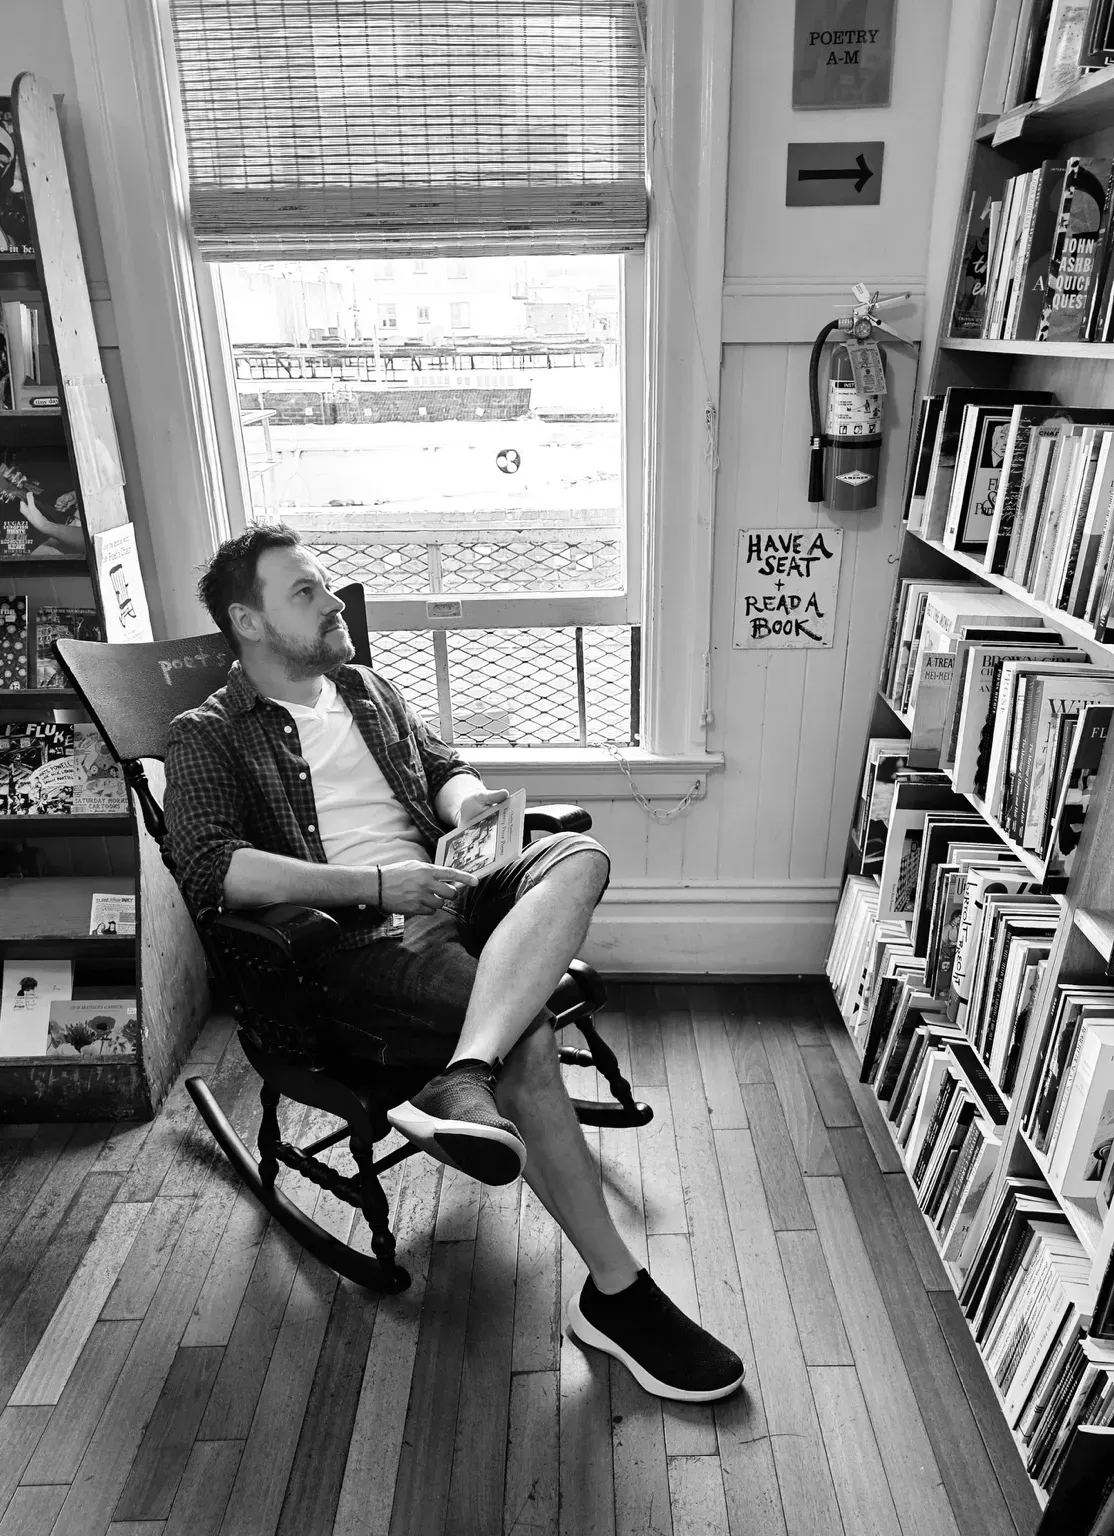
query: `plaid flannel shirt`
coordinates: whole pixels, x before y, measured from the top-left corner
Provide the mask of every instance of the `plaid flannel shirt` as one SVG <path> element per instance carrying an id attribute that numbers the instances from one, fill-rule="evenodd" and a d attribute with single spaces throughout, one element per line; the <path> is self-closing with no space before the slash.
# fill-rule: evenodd
<path id="1" fill-rule="evenodd" d="M 223 884 L 233 853 L 244 846 L 317 863 L 327 863 L 306 759 L 302 756 L 297 724 L 283 706 L 258 694 L 237 661 L 230 669 L 227 684 L 198 707 L 180 714 L 172 723 L 166 757 L 165 815 L 168 851 L 186 901 L 195 912 L 224 906 Z M 476 772 L 451 748 L 430 731 L 394 686 L 366 666 L 344 665 L 329 673 L 391 790 L 416 824 L 430 854 L 443 830 L 432 801 L 443 784 L 454 775 Z M 368 942 L 385 929 L 383 913 L 371 905 L 364 911 L 352 906 L 330 910 L 343 927 L 337 947 L 352 948 Z"/>

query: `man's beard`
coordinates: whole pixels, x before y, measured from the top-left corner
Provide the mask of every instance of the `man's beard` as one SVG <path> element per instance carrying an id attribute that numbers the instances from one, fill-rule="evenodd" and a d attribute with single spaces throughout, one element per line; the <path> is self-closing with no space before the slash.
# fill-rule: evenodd
<path id="1" fill-rule="evenodd" d="M 264 618 L 264 631 L 275 656 L 284 662 L 289 678 L 293 681 L 319 676 L 331 671 L 354 656 L 354 648 L 342 621 L 339 630 L 334 620 L 313 641 L 287 636 Z M 333 635 L 341 634 L 344 642 L 343 649 L 338 650 Z"/>

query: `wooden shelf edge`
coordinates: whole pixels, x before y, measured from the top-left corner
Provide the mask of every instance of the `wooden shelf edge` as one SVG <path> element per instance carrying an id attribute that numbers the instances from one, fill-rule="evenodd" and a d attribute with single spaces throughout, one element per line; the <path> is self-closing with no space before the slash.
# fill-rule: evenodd
<path id="1" fill-rule="evenodd" d="M 51 1053 L 35 1056 L 0 1056 L 0 1072 L 7 1068 L 50 1067 L 61 1065 L 79 1070 L 109 1066 L 135 1068 L 140 1064 L 136 1052 L 126 1054 L 104 1055 L 91 1057 L 71 1056 L 61 1053 Z"/>
<path id="2" fill-rule="evenodd" d="M 873 1087 L 868 1084 L 886 1129 L 901 1162 L 904 1175 L 909 1183 L 918 1210 L 953 1291 L 958 1299 L 963 1279 L 956 1265 L 943 1257 L 937 1232 L 916 1199 L 903 1150 L 899 1142 L 893 1124 L 886 1114 L 881 1102 L 873 1092 Z M 972 1334 L 972 1339 L 989 1382 L 1015 1444 L 1024 1468 L 1027 1449 L 1008 1420 L 1002 1396 L 996 1383 L 987 1366 L 981 1350 Z M 1029 1480 L 1039 1504 L 1043 1508 L 1048 1501 L 1048 1492 L 1030 1476 Z M 858 1055 L 858 1044 L 848 1028 L 847 1032 Z M 1001 1156 L 1006 1156 L 1004 1147 Z M 964 1315 L 965 1326 L 968 1321 Z"/>
<path id="3" fill-rule="evenodd" d="M 1071 915 L 1075 926 L 1099 953 L 1108 965 L 1114 957 L 1114 913 L 1095 911 L 1077 907 Z"/>
<path id="4" fill-rule="evenodd" d="M 917 539 L 920 544 L 935 551 L 972 574 L 985 583 L 1022 602 L 1053 627 L 1081 642 L 1114 666 L 1114 645 L 1096 639 L 1093 627 L 1085 621 L 1054 607 L 1041 599 L 1035 597 L 1023 587 L 1008 578 L 988 572 L 983 564 L 971 556 L 948 547 L 938 540 L 928 538 L 919 531 L 906 529 L 907 536 Z"/>
<path id="5" fill-rule="evenodd" d="M 87 557 L 70 558 L 66 557 L 53 558 L 46 556 L 32 556 L 22 558 L 0 558 L 0 577 L 69 575 L 86 576 L 90 575 L 90 566 Z"/>
<path id="6" fill-rule="evenodd" d="M 978 127 L 973 136 L 978 142 L 991 143 L 1002 121 L 1019 129 L 995 147 L 1000 148 L 1019 143 L 1039 141 L 1060 134 L 1079 133 L 1100 127 L 1114 115 L 1114 66 L 1107 66 L 1083 77 L 1057 96 L 1046 101 L 1021 103 Z"/>
<path id="7" fill-rule="evenodd" d="M 1065 1196 L 1054 1189 L 1049 1178 L 1049 1158 L 1037 1149 L 1023 1126 L 1019 1126 L 1018 1135 L 1036 1163 L 1041 1175 L 1049 1185 L 1049 1189 L 1064 1213 L 1092 1262 L 1102 1247 L 1105 1224 L 1098 1212 L 1096 1202 L 1089 1200 L 1080 1200 Z"/>
<path id="8" fill-rule="evenodd" d="M 95 958 L 125 960 L 138 957 L 136 936 L 100 936 L 85 934 L 81 935 L 43 935 L 32 938 L 0 938 L 0 959 L 7 957 L 88 959 Z"/>
<path id="9" fill-rule="evenodd" d="M 90 813 L 72 815 L 0 816 L 0 835 L 24 834 L 38 836 L 94 835 L 111 836 L 130 835 L 132 829 L 131 818 L 125 813 L 97 814 Z"/>
<path id="10" fill-rule="evenodd" d="M 972 338 L 943 339 L 939 344 L 942 350 L 1021 356 L 1039 356 L 1051 358 L 1101 359 L 1114 360 L 1114 343 L 1104 342 L 1042 342 L 1024 339 L 1003 340 Z"/>

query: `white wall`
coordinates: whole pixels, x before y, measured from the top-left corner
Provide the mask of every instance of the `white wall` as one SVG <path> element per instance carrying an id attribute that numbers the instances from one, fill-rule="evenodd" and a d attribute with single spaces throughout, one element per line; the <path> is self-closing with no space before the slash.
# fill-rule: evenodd
<path id="1" fill-rule="evenodd" d="M 709 777 L 709 794 L 685 817 L 664 827 L 650 821 L 629 796 L 591 803 L 597 833 L 614 854 L 613 886 L 596 920 L 587 952 L 611 971 L 749 973 L 819 971 L 829 934 L 855 783 L 868 720 L 898 527 L 900 486 L 916 366 L 909 350 L 892 349 L 880 506 L 875 512 L 840 518 L 845 534 L 835 642 L 830 651 L 735 652 L 730 641 L 736 538 L 741 526 L 814 525 L 819 515 L 805 500 L 807 343 L 858 276 L 886 289 L 911 288 L 917 297 L 897 321 L 916 335 L 920 324 L 949 12 L 948 0 L 898 3 L 892 108 L 793 113 L 790 102 L 793 8 L 786 0 L 737 0 L 735 18 L 719 471 L 717 502 L 712 699 L 715 716 L 707 746 L 725 753 L 726 771 Z M 798 210 L 783 207 L 787 141 L 884 139 L 886 152 L 881 204 L 863 210 Z M 64 94 L 73 82 L 61 0 L 6 0 L 0 47 L 0 78 L 29 66 Z M 128 471 L 130 507 L 143 537 L 143 511 L 134 464 L 79 123 L 63 112 L 67 149 Z M 694 144 L 673 169 L 676 178 L 689 174 L 701 150 Z"/>
<path id="2" fill-rule="evenodd" d="M 914 299 L 894 316 L 899 327 L 919 336 L 950 6 L 899 4 L 891 108 L 794 112 L 790 104 L 794 7 L 785 0 L 737 0 L 735 14 L 718 488 L 717 492 L 712 695 L 715 718 L 707 744 L 725 755 L 725 773 L 709 777 L 709 797 L 674 826 L 653 827 L 628 803 L 596 816 L 601 836 L 619 851 L 630 922 L 608 922 L 606 909 L 593 930 L 621 965 L 656 970 L 665 950 L 676 969 L 753 973 L 820 970 L 828 938 L 870 711 L 900 520 L 900 495 L 916 372 L 916 349 L 891 346 L 879 507 L 870 513 L 834 517 L 807 504 L 808 358 L 811 340 L 858 277 L 885 291 L 913 290 Z M 819 521 L 845 530 L 834 646 L 817 651 L 737 651 L 731 646 L 736 546 L 741 527 L 812 526 Z M 881 203 L 872 209 L 786 209 L 786 146 L 790 141 L 881 139 L 886 144 Z M 671 925 L 647 923 L 637 895 L 669 897 L 680 882 L 687 888 Z"/>

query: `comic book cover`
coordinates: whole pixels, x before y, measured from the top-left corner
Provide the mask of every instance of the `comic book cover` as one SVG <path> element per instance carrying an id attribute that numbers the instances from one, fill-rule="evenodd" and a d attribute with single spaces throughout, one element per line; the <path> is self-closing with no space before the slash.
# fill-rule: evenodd
<path id="1" fill-rule="evenodd" d="M 73 724 L 48 721 L 36 721 L 27 723 L 27 732 L 41 745 L 41 761 L 32 771 L 30 782 L 30 813 L 36 815 L 71 815 L 73 808 L 74 787 Z"/>
<path id="2" fill-rule="evenodd" d="M 40 739 L 26 731 L 27 722 L 9 722 L 0 726 L 0 816 L 19 816 L 31 814 L 33 805 L 32 776 L 43 763 L 43 745 Z"/>
<path id="3" fill-rule="evenodd" d="M 68 689 L 69 681 L 51 650 L 54 641 L 61 638 L 98 641 L 101 637 L 95 610 L 91 608 L 78 608 L 43 606 L 38 611 L 35 623 L 35 653 L 36 663 L 35 686 L 40 689 Z"/>
<path id="4" fill-rule="evenodd" d="M 73 810 L 75 814 L 122 814 L 127 812 L 126 790 L 121 770 L 95 724 L 84 721 L 73 726 L 74 740 L 73 752 L 74 764 Z"/>
<path id="5" fill-rule="evenodd" d="M 23 689 L 29 687 L 28 672 L 27 601 L 25 594 L 12 597 L 0 597 L 0 691 Z"/>

